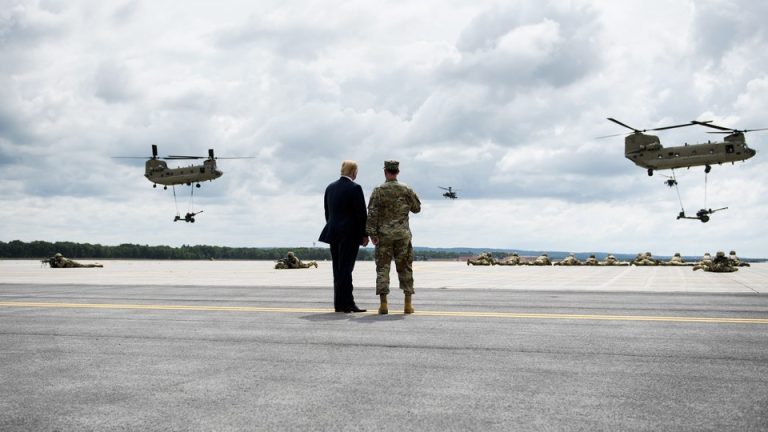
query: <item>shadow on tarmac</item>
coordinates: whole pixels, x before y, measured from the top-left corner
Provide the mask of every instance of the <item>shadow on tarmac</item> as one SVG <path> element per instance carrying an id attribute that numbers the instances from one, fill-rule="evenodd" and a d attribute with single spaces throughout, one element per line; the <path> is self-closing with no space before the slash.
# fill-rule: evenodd
<path id="1" fill-rule="evenodd" d="M 405 316 L 402 314 L 396 314 L 380 315 L 373 313 L 360 314 L 348 313 L 333 312 L 329 313 L 323 313 L 304 315 L 299 318 L 314 322 L 333 321 L 338 321 L 347 320 L 362 323 L 371 323 L 385 321 L 399 321 L 404 320 Z"/>

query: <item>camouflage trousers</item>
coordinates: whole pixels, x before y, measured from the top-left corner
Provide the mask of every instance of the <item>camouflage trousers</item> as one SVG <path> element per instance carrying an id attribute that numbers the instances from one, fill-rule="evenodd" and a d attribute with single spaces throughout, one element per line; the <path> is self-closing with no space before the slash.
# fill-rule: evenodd
<path id="1" fill-rule="evenodd" d="M 399 281 L 399 287 L 407 294 L 414 294 L 414 289 L 413 270 L 412 266 L 413 258 L 413 250 L 410 238 L 396 239 L 390 239 L 380 238 L 375 250 L 375 258 L 377 275 L 376 280 L 376 295 L 389 294 L 391 261 L 394 259 Z"/>

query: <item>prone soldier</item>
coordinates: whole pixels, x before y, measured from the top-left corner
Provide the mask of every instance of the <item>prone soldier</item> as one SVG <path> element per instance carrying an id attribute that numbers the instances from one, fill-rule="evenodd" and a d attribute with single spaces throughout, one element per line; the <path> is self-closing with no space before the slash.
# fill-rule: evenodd
<path id="1" fill-rule="evenodd" d="M 83 264 L 73 260 L 66 258 L 60 253 L 56 253 L 53 257 L 41 260 L 41 263 L 47 264 L 52 268 L 103 268 L 103 265 L 99 264 Z"/>
<path id="2" fill-rule="evenodd" d="M 646 253 L 641 253 L 637 255 L 637 257 L 633 260 L 631 264 L 637 266 L 652 266 L 659 265 L 661 262 L 653 258 L 651 252 L 644 252 Z"/>
<path id="3" fill-rule="evenodd" d="M 599 263 L 594 254 L 591 254 L 585 261 L 583 265 L 590 266 L 597 266 L 600 264 Z"/>
<path id="4" fill-rule="evenodd" d="M 502 260 L 496 262 L 495 264 L 500 265 L 505 265 L 509 266 L 520 265 L 520 258 L 518 254 L 519 253 L 513 252 L 511 255 Z"/>
<path id="5" fill-rule="evenodd" d="M 543 254 L 536 258 L 530 265 L 539 266 L 550 266 L 553 264 L 552 263 L 550 259 L 546 253 L 543 253 Z"/>
<path id="6" fill-rule="evenodd" d="M 560 261 L 555 263 L 554 265 L 561 266 L 578 266 L 582 264 L 575 256 L 575 254 L 571 253 L 571 254 Z"/>
<path id="7" fill-rule="evenodd" d="M 302 262 L 299 258 L 295 256 L 294 252 L 289 251 L 286 257 L 277 261 L 279 262 L 275 265 L 275 269 L 300 269 L 313 267 L 318 268 L 316 261 L 310 261 L 306 263 Z"/>
<path id="8" fill-rule="evenodd" d="M 729 254 L 729 262 L 730 260 L 732 266 L 737 267 L 750 267 L 750 264 L 746 262 L 742 262 L 738 257 L 736 254 L 736 252 L 732 250 Z"/>
<path id="9" fill-rule="evenodd" d="M 479 255 L 479 256 L 475 258 L 471 258 L 467 260 L 467 265 L 472 265 L 491 266 L 497 264 L 496 260 L 492 256 L 490 253 L 484 252 Z"/>
<path id="10" fill-rule="evenodd" d="M 607 266 L 624 266 L 629 265 L 629 263 L 624 261 L 619 261 L 614 255 L 610 254 L 606 257 L 606 258 L 602 265 Z"/>
<path id="11" fill-rule="evenodd" d="M 737 267 L 732 266 L 730 261 L 723 251 L 718 251 L 714 259 L 706 263 L 705 264 L 703 260 L 700 264 L 693 266 L 693 271 L 700 269 L 711 272 L 733 272 L 738 271 Z"/>
<path id="12" fill-rule="evenodd" d="M 679 252 L 676 252 L 665 265 L 672 266 L 683 266 L 687 265 Z"/>

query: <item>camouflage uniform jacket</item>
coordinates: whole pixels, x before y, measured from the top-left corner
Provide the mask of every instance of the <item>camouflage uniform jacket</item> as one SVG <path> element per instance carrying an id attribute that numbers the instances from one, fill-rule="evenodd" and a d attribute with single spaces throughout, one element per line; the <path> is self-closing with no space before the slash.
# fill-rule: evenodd
<path id="1" fill-rule="evenodd" d="M 389 180 L 374 189 L 370 197 L 366 230 L 367 234 L 372 237 L 383 237 L 391 239 L 403 239 L 412 237 L 409 225 L 409 212 L 419 213 L 421 209 L 421 203 L 415 192 L 408 186 L 395 180 Z"/>

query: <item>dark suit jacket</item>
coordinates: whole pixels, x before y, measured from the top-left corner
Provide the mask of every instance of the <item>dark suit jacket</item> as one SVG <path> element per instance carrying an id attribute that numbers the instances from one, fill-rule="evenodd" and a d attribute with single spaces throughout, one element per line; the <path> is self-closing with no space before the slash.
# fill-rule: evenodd
<path id="1" fill-rule="evenodd" d="M 355 240 L 358 245 L 366 235 L 367 210 L 362 187 L 348 178 L 343 176 L 338 180 L 332 183 L 326 188 L 324 202 L 326 224 L 320 235 L 319 240 L 326 243 L 334 243 L 351 240 Z"/>

